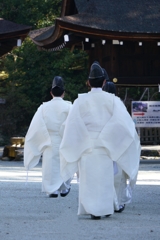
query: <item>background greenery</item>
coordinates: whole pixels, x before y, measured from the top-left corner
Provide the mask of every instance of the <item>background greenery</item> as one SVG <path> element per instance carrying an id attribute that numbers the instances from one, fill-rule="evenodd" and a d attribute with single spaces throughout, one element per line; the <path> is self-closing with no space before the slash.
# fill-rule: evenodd
<path id="1" fill-rule="evenodd" d="M 54 76 L 59 75 L 64 78 L 66 89 L 65 99 L 73 102 L 78 93 L 87 91 L 86 83 L 88 72 L 88 57 L 86 52 L 82 51 L 78 51 L 70 52 L 67 48 L 57 52 L 51 52 L 39 51 L 36 46 L 29 38 L 26 38 L 21 47 L 15 49 L 4 57 L 0 59 L 0 98 L 6 98 L 6 104 L 0 104 L 1 111 L 0 118 L 0 144 L 5 144 L 9 143 L 10 137 L 17 136 L 25 136 L 27 129 L 34 114 L 40 104 L 51 99 L 50 90 Z M 16 0 L 5 0 L 0 2 L 0 10 L 2 18 L 18 23 L 32 26 L 32 29 L 36 29 L 53 25 L 56 17 L 60 15 L 61 6 L 62 0 L 22 0 L 24 1 Z"/>
<path id="2" fill-rule="evenodd" d="M 40 104 L 51 99 L 50 90 L 52 81 L 55 75 L 60 75 L 64 78 L 66 85 L 66 92 L 65 99 L 72 101 L 76 98 L 78 93 L 87 92 L 86 82 L 88 74 L 88 56 L 86 52 L 74 50 L 72 53 L 67 48 L 57 52 L 51 52 L 39 51 L 29 38 L 26 38 L 21 47 L 15 49 L 0 59 L 0 98 L 6 98 L 6 104 L 0 104 L 1 113 L 0 116 L 0 145 L 9 143 L 10 137 L 17 136 L 25 136 L 27 129 L 34 114 Z M 53 25 L 55 20 L 60 14 L 62 0 L 1 0 L 0 5 L 1 18 L 25 25 L 32 26 L 32 30 Z M 118 88 L 118 95 L 124 100 L 129 112 L 130 110 L 130 105 L 132 100 L 139 100 L 145 89 L 143 88 Z M 155 92 L 157 92 L 157 89 L 150 89 L 150 97 Z M 148 100 L 148 95 L 145 93 L 143 100 Z M 154 101 L 158 96 L 159 95 L 154 95 Z"/>

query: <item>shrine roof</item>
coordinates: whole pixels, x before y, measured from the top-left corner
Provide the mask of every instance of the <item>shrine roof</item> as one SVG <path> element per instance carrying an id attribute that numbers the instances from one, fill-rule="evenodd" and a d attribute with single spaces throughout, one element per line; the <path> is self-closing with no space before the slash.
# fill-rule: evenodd
<path id="1" fill-rule="evenodd" d="M 132 36 L 136 38 L 136 37 L 148 39 L 152 36 L 155 38 L 160 38 L 160 0 L 140 0 L 142 1 L 136 0 L 132 1 L 124 0 L 99 0 L 101 1 L 93 0 L 62 0 L 62 7 L 61 16 L 56 19 L 55 24 L 50 27 L 45 29 L 45 28 L 38 30 L 38 32 L 32 31 L 30 34 L 31 39 L 39 46 L 45 46 L 53 44 L 56 41 L 64 36 L 68 32 L 76 34 L 97 36 L 106 38 L 110 36 L 114 37 L 114 33 L 118 38 L 118 36 L 123 37 L 124 35 L 131 39 Z"/>
<path id="2" fill-rule="evenodd" d="M 30 26 L 26 26 L 26 25 L 19 24 L 6 20 L 2 18 L 0 18 L 0 35 L 2 35 L 10 33 L 18 32 L 26 30 L 30 30 L 31 28 Z"/>

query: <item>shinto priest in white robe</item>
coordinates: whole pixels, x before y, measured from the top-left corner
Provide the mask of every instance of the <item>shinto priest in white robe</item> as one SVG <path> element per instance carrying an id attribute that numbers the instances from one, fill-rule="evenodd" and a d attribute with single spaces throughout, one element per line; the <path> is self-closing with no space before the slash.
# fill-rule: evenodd
<path id="1" fill-rule="evenodd" d="M 139 167 L 140 151 L 140 143 L 139 138 L 135 129 L 135 125 L 121 100 L 114 95 L 103 91 L 99 87 L 98 89 L 92 88 L 91 92 L 84 94 L 80 94 L 75 101 L 67 119 L 63 137 L 60 147 L 60 160 L 61 174 L 64 180 L 66 180 L 79 170 L 79 200 L 78 215 L 85 214 L 91 214 L 95 216 L 101 216 L 111 214 L 113 214 L 117 200 L 116 192 L 114 186 L 114 176 L 113 161 L 115 161 L 128 176 L 131 182 L 135 183 Z"/>
<path id="2" fill-rule="evenodd" d="M 59 148 L 64 130 L 63 125 L 67 117 L 71 107 L 71 102 L 65 101 L 60 97 L 54 97 L 52 100 L 44 103 L 39 107 L 32 120 L 29 128 L 25 138 L 24 155 L 24 165 L 26 170 L 30 170 L 38 164 L 42 154 L 43 158 L 42 159 L 42 190 L 48 194 L 50 194 L 62 187 L 61 191 L 69 187 L 62 183 L 64 182 L 60 174 L 60 169 Z"/>

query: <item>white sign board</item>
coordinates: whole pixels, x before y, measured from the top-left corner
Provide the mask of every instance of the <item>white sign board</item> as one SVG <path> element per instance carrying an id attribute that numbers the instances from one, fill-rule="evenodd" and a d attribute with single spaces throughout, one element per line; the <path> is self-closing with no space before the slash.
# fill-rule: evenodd
<path id="1" fill-rule="evenodd" d="M 160 101 L 132 101 L 131 112 L 132 110 L 132 118 L 137 128 L 138 127 L 144 127 L 160 127 Z"/>

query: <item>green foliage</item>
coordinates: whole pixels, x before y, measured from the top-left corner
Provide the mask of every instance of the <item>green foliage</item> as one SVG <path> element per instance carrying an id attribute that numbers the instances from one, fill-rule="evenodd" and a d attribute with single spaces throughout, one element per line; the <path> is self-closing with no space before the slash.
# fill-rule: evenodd
<path id="1" fill-rule="evenodd" d="M 83 92 L 87 91 L 86 84 L 88 70 L 87 61 L 88 55 L 82 51 L 77 51 L 71 52 L 67 49 L 56 52 L 39 51 L 35 45 L 30 39 L 26 39 L 23 43 L 21 47 L 14 50 L 6 56 L 3 62 L 4 66 L 4 70 L 8 73 L 8 77 L 5 81 L 5 93 L 6 103 L 2 110 L 2 114 L 0 119 L 0 123 L 3 127 L 3 134 L 8 137 L 15 136 L 20 134 L 24 136 L 32 118 L 39 105 L 43 102 L 51 99 L 50 92 L 52 81 L 55 75 L 59 75 L 63 77 L 65 82 L 66 92 L 65 99 L 69 100 L 73 102 L 79 92 Z"/>
<path id="2" fill-rule="evenodd" d="M 1 109 L 0 122 L 1 129 L 0 130 L 0 135 L 7 136 L 9 140 L 10 137 L 20 135 L 24 136 L 27 130 L 33 116 L 38 107 L 43 101 L 47 101 L 51 99 L 50 92 L 51 84 L 55 75 L 60 75 L 64 78 L 66 85 L 66 92 L 65 99 L 72 101 L 77 97 L 78 92 L 82 92 L 87 91 L 85 83 L 87 78 L 87 72 L 88 68 L 87 63 L 87 55 L 85 52 L 77 51 L 71 52 L 67 49 L 57 52 L 52 52 L 38 51 L 36 46 L 32 43 L 30 39 L 26 39 L 23 43 L 21 47 L 15 49 L 6 56 L 0 59 L 0 97 L 6 98 L 6 104 L 0 105 Z M 7 20 L 13 21 L 13 22 L 30 26 L 34 29 L 36 29 L 53 25 L 56 17 L 60 16 L 60 12 L 62 3 L 62 0 L 1 0 L 0 5 L 1 17 Z"/>
<path id="3" fill-rule="evenodd" d="M 60 15 L 61 6 L 62 0 L 22 0 L 24 1 L 16 0 L 1 0 L 0 2 L 0 6 L 1 18 L 15 22 L 21 24 L 28 25 L 33 27 L 33 29 L 43 27 L 49 26 L 53 24 L 54 24 L 55 18 Z"/>

